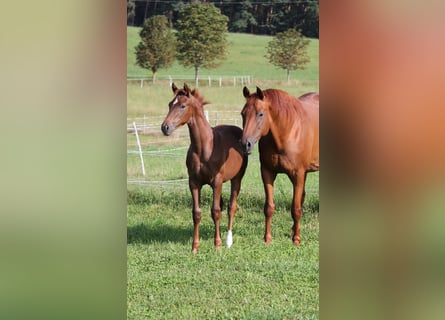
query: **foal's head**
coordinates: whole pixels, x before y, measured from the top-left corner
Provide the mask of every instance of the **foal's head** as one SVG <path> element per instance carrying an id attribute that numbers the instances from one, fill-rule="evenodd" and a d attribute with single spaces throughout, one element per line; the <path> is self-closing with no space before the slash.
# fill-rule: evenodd
<path id="1" fill-rule="evenodd" d="M 253 151 L 254 145 L 260 138 L 268 133 L 270 127 L 268 114 L 270 101 L 265 98 L 262 90 L 257 87 L 256 93 L 250 94 L 248 88 L 244 86 L 243 94 L 246 99 L 246 103 L 241 112 L 243 123 L 243 133 L 241 141 L 242 148 L 245 153 L 249 154 Z"/>
<path id="2" fill-rule="evenodd" d="M 172 134 L 174 130 L 183 125 L 189 122 L 189 121 L 194 115 L 198 107 L 202 110 L 203 105 L 206 103 L 200 95 L 196 89 L 191 90 L 187 84 L 184 84 L 182 89 L 177 88 L 173 82 L 172 87 L 174 95 L 173 100 L 169 102 L 169 111 L 166 117 L 161 126 L 161 129 L 164 135 L 168 135 Z"/>

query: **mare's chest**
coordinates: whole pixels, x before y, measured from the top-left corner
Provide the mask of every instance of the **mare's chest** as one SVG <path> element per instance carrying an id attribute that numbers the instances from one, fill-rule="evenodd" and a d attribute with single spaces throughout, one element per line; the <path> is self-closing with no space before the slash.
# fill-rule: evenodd
<path id="1" fill-rule="evenodd" d="M 280 173 L 290 173 L 296 169 L 298 160 L 298 153 L 295 146 L 287 146 L 282 150 L 278 150 L 278 149 L 273 139 L 269 134 L 259 141 L 259 148 L 261 165 L 267 168 L 272 171 Z"/>

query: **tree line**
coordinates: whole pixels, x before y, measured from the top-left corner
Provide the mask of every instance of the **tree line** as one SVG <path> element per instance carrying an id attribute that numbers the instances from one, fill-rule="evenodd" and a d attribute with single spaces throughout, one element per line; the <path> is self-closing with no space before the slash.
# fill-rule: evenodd
<path id="1" fill-rule="evenodd" d="M 201 67 L 214 68 L 221 64 L 226 59 L 227 47 L 228 18 L 216 7 L 210 3 L 193 2 L 182 6 L 176 25 L 176 32 L 168 25 L 168 21 L 165 15 L 156 15 L 146 19 L 139 33 L 141 40 L 135 48 L 136 62 L 140 67 L 151 70 L 154 84 L 158 68 L 168 68 L 176 58 L 182 66 L 194 68 L 196 86 L 198 86 L 199 71 Z M 306 49 L 310 41 L 295 29 L 290 29 L 277 33 L 268 44 L 266 57 L 270 63 L 287 70 L 287 80 L 290 81 L 290 70 L 303 69 L 310 60 Z"/>
<path id="2" fill-rule="evenodd" d="M 211 3 L 220 10 L 222 14 L 228 17 L 228 31 L 256 34 L 274 35 L 292 28 L 300 30 L 305 37 L 315 38 L 319 37 L 319 0 L 295 0 L 291 1 L 279 0 L 229 0 L 209 1 L 201 0 L 200 3 Z M 185 5 L 198 0 L 171 1 L 171 0 L 127 0 L 127 25 L 134 26 L 142 26 L 145 20 L 150 17 L 157 15 L 165 15 L 171 28 L 173 27 L 179 18 L 179 14 Z"/>

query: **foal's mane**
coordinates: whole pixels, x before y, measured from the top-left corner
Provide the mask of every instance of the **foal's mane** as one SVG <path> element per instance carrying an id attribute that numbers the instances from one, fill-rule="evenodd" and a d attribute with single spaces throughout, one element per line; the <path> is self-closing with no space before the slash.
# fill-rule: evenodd
<path id="1" fill-rule="evenodd" d="M 198 106 L 202 108 L 205 105 L 209 103 L 209 102 L 205 100 L 203 96 L 199 93 L 199 91 L 195 88 L 194 90 L 188 91 L 184 89 L 178 89 L 176 93 L 176 96 L 181 96 L 179 95 L 188 96 L 188 92 L 189 94 L 189 95 L 194 97 L 197 101 L 198 102 Z"/>

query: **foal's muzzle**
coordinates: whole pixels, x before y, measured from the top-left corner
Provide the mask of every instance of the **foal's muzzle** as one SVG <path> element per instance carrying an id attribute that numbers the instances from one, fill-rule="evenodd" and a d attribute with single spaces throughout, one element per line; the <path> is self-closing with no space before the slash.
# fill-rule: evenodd
<path id="1" fill-rule="evenodd" d="M 174 126 L 163 123 L 161 126 L 161 131 L 162 131 L 164 135 L 168 136 L 173 132 L 175 128 Z"/>

